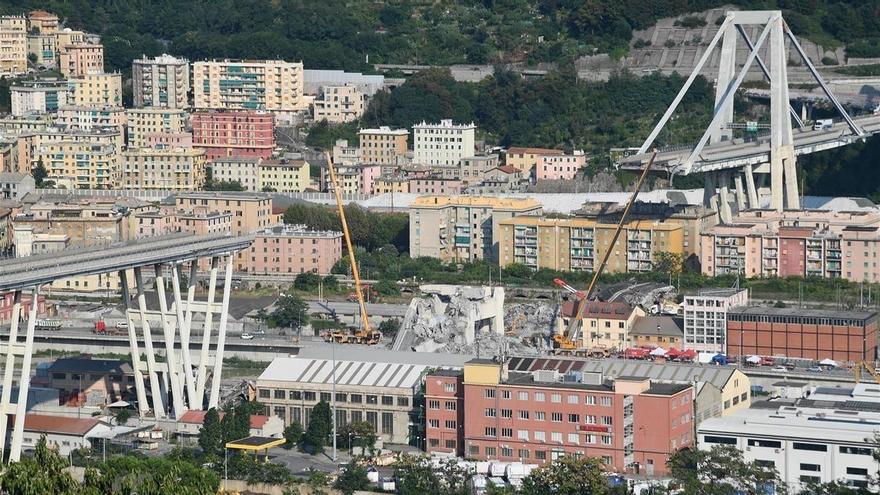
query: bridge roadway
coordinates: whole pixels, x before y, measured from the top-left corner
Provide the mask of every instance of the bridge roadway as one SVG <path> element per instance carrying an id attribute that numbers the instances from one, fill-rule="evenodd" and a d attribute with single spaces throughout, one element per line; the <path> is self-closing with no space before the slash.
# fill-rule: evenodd
<path id="1" fill-rule="evenodd" d="M 18 258 L 0 263 L 0 293 L 15 290 L 19 290 L 69 277 L 99 274 L 162 263 L 182 262 L 207 257 L 224 255 L 249 247 L 253 239 L 249 236 L 231 236 L 219 235 L 197 236 L 186 234 L 172 234 L 113 244 L 106 246 L 63 251 L 42 255 Z"/>
<path id="2" fill-rule="evenodd" d="M 747 165 L 756 166 L 769 163 L 770 140 L 768 135 L 752 142 L 745 142 L 741 139 L 706 145 L 698 156 L 690 173 L 694 173 L 742 168 Z M 811 127 L 793 129 L 795 154 L 800 155 L 836 148 L 859 140 L 850 130 L 846 122 L 835 122 L 832 128 L 815 130 Z M 653 166 L 656 170 L 664 169 L 678 173 L 692 152 L 693 146 L 684 146 L 673 149 L 660 150 Z M 880 133 L 880 115 L 867 115 L 854 118 L 854 121 L 867 137 Z M 652 155 L 648 152 L 623 158 L 620 162 L 621 169 L 642 170 Z"/>

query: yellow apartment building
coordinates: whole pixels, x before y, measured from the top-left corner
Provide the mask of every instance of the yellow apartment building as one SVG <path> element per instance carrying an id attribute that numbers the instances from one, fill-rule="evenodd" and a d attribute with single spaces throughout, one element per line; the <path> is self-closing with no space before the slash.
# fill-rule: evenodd
<path id="1" fill-rule="evenodd" d="M 400 177 L 379 176 L 374 181 L 374 194 L 397 193 L 410 193 L 409 181 L 407 178 Z"/>
<path id="2" fill-rule="evenodd" d="M 88 73 L 77 77 L 73 77 L 68 80 L 68 103 L 73 106 L 85 107 L 90 106 L 102 107 L 107 106 L 122 106 L 122 76 L 118 73 Z"/>
<path id="3" fill-rule="evenodd" d="M 324 86 L 319 97 L 313 101 L 313 118 L 316 122 L 325 121 L 329 123 L 345 123 L 355 121 L 364 113 L 367 99 L 354 83 L 336 86 Z"/>
<path id="4" fill-rule="evenodd" d="M 246 61 L 222 60 L 194 62 L 192 84 L 195 109 L 248 110 L 264 110 L 276 112 L 296 112 L 307 108 L 303 93 L 304 85 L 302 62 L 286 62 L 282 60 Z"/>
<path id="5" fill-rule="evenodd" d="M 204 149 L 194 148 L 141 148 L 125 150 L 122 155 L 123 164 L 121 178 L 123 189 L 152 189 L 186 191 L 194 191 L 200 189 L 204 184 L 206 176 L 206 155 Z"/>
<path id="6" fill-rule="evenodd" d="M 310 183 L 310 178 L 309 163 L 304 160 L 263 160 L 258 167 L 258 189 L 262 191 L 270 188 L 277 192 L 301 192 L 308 188 Z"/>
<path id="7" fill-rule="evenodd" d="M 63 140 L 59 141 L 44 142 L 34 148 L 33 153 L 34 163 L 42 162 L 48 173 L 47 180 L 54 181 L 57 187 L 63 187 L 69 189 L 113 189 L 119 186 L 120 156 L 115 145 L 111 144 L 88 141 Z"/>
<path id="8" fill-rule="evenodd" d="M 80 77 L 92 73 L 103 73 L 104 69 L 104 46 L 100 44 L 82 43 L 77 44 L 67 45 L 63 51 L 59 54 L 58 63 L 59 72 L 65 77 Z"/>
<path id="9" fill-rule="evenodd" d="M 0 16 L 0 72 L 18 74 L 27 72 L 27 22 L 25 17 L 19 16 Z"/>
<path id="10" fill-rule="evenodd" d="M 634 221 L 626 223 L 616 243 L 610 246 L 617 224 L 600 223 L 592 219 L 572 218 L 561 219 L 525 216 L 501 220 L 499 227 L 499 265 L 506 266 L 516 263 L 525 265 L 533 269 L 546 268 L 563 271 L 593 271 L 608 249 L 612 250 L 605 271 L 609 273 L 634 272 L 647 272 L 652 270 L 655 257 L 659 252 L 684 253 L 682 229 L 680 225 L 654 221 Z"/>
<path id="11" fill-rule="evenodd" d="M 406 155 L 408 148 L 408 140 L 409 132 L 405 129 L 392 129 L 386 126 L 380 126 L 382 127 L 370 129 L 360 129 L 358 134 L 361 151 L 361 163 L 369 164 L 390 165 L 395 165 L 397 157 Z"/>
<path id="12" fill-rule="evenodd" d="M 208 211 L 221 212 L 228 212 L 232 214 L 232 234 L 240 235 L 269 227 L 276 223 L 276 218 L 272 213 L 272 196 L 267 194 L 244 192 L 188 192 L 176 195 L 175 207 L 179 209 L 191 209 L 201 206 L 206 207 Z M 236 269 L 244 270 L 243 264 Z"/>
<path id="13" fill-rule="evenodd" d="M 632 308 L 628 303 L 618 302 L 610 302 L 590 301 L 583 310 L 580 330 L 581 346 L 588 349 L 622 350 L 629 347 L 630 339 L 629 333 L 638 319 L 645 316 L 644 311 L 637 306 Z M 561 311 L 561 316 L 557 318 L 558 332 L 564 332 L 572 318 L 576 316 L 579 306 L 575 301 L 569 301 L 563 304 Z"/>
<path id="14" fill-rule="evenodd" d="M 544 156 L 560 156 L 564 154 L 563 150 L 540 148 L 510 147 L 505 153 L 505 165 L 512 166 L 517 168 L 527 175 L 536 167 L 539 160 Z"/>
<path id="15" fill-rule="evenodd" d="M 150 135 L 163 134 L 175 134 L 184 132 L 186 126 L 187 114 L 183 109 L 152 107 L 132 108 L 125 110 L 127 125 L 127 143 L 129 147 L 136 148 L 146 147 L 146 137 Z"/>
<path id="16" fill-rule="evenodd" d="M 410 206 L 410 254 L 413 258 L 422 256 L 436 258 L 446 261 L 467 261 L 479 259 L 497 260 L 499 240 L 499 225 L 510 218 L 528 215 L 541 215 L 542 205 L 532 198 L 506 198 L 471 196 L 424 196 L 415 199 Z"/>

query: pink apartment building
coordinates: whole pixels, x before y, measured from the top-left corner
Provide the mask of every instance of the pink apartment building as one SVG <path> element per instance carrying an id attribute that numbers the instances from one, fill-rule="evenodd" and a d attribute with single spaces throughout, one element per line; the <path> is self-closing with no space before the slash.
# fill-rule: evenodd
<path id="1" fill-rule="evenodd" d="M 334 264 L 342 257 L 342 233 L 333 231 L 312 231 L 301 225 L 280 225 L 257 232 L 254 242 L 249 250 L 244 253 L 244 268 L 249 274 L 295 273 L 311 272 L 321 274 L 329 274 Z"/>
<path id="2" fill-rule="evenodd" d="M 572 155 L 542 155 L 538 157 L 536 166 L 535 178 L 538 180 L 570 180 L 576 177 L 577 172 L 586 166 L 586 156 L 583 151 L 576 150 Z"/>
<path id="3" fill-rule="evenodd" d="M 409 181 L 409 189 L 411 193 L 437 195 L 457 195 L 461 194 L 464 187 L 462 181 L 458 179 L 450 179 L 435 177 L 426 177 L 424 178 L 414 178 Z"/>
<path id="4" fill-rule="evenodd" d="M 145 147 L 154 148 L 161 147 L 172 148 L 176 148 L 180 147 L 185 148 L 189 148 L 193 146 L 193 137 L 191 133 L 149 133 L 144 136 Z"/>
<path id="5" fill-rule="evenodd" d="M 873 212 L 842 212 L 807 210 L 778 212 L 767 210 L 748 210 L 737 216 L 732 224 L 715 226 L 702 231 L 700 257 L 703 274 L 712 275 L 738 274 L 754 277 L 814 276 L 873 282 L 880 281 L 880 269 L 877 264 L 880 253 L 880 214 Z"/>
<path id="6" fill-rule="evenodd" d="M 274 115 L 268 112 L 252 111 L 201 111 L 192 113 L 192 124 L 193 146 L 206 149 L 208 159 L 232 156 L 270 158 L 275 147 L 274 128 L 275 124 Z"/>

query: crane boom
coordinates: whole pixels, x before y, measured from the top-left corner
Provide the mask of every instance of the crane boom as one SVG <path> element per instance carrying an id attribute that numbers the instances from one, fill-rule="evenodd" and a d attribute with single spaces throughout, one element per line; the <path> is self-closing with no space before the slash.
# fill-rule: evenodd
<path id="1" fill-rule="evenodd" d="M 657 151 L 655 149 L 652 155 L 639 178 L 618 223 L 608 248 L 605 252 L 599 265 L 594 273 L 587 290 L 586 290 L 576 313 L 570 321 L 565 333 L 564 338 L 571 342 L 577 341 L 578 336 L 578 332 L 584 311 L 591 298 L 597 282 L 603 271 L 619 237 L 631 208 L 635 202 L 646 177 L 657 155 Z"/>
<path id="2" fill-rule="evenodd" d="M 371 329 L 363 294 L 361 283 L 359 270 L 344 210 L 344 207 L 339 187 L 336 178 L 335 171 L 330 154 L 325 151 L 324 153 L 326 159 L 340 219 L 346 245 L 352 273 L 355 285 L 355 291 L 359 306 L 363 332 L 367 334 L 371 333 Z"/>

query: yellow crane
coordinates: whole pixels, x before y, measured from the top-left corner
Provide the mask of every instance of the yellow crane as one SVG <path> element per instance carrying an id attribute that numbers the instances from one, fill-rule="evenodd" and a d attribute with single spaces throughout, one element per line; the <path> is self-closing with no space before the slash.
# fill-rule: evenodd
<path id="1" fill-rule="evenodd" d="M 874 378 L 874 380 L 880 385 L 880 376 L 875 368 L 873 364 L 866 361 L 860 361 L 855 363 L 853 370 L 853 372 L 856 385 L 860 382 L 861 378 L 861 374 L 863 369 Z"/>
<path id="2" fill-rule="evenodd" d="M 361 328 L 356 330 L 354 334 L 348 334 L 337 331 L 331 332 L 325 335 L 326 340 L 334 340 L 340 343 L 361 343 L 371 345 L 377 344 L 381 338 L 381 333 L 371 328 L 366 308 L 359 270 L 344 210 L 344 206 L 332 159 L 329 153 L 325 151 L 325 156 L 339 214 L 347 249 L 352 275 L 355 285 L 355 294 L 359 305 L 361 324 Z"/>
<path id="3" fill-rule="evenodd" d="M 557 350 L 564 352 L 580 349 L 577 342 L 584 311 L 589 302 L 599 278 L 603 272 L 611 253 L 615 249 L 615 245 L 626 221 L 627 216 L 637 197 L 648 173 L 652 166 L 657 154 L 655 150 L 638 179 L 633 192 L 621 216 L 610 243 L 607 248 L 598 267 L 594 272 L 590 283 L 582 298 L 578 293 L 577 311 L 570 320 L 568 325 L 564 332 L 557 333 L 553 338 Z"/>

